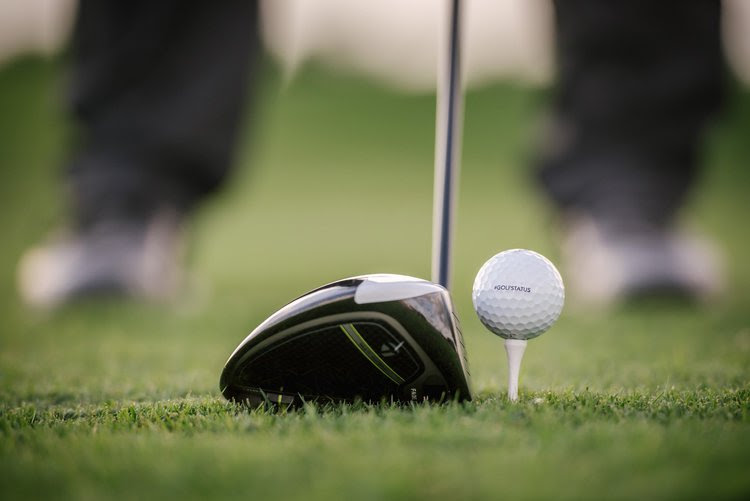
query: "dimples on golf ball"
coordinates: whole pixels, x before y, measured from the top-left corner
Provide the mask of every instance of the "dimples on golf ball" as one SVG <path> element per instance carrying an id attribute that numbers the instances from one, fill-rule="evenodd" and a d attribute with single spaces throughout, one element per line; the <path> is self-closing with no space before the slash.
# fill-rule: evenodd
<path id="1" fill-rule="evenodd" d="M 557 319 L 561 313 L 564 301 L 564 286 L 559 272 L 547 258 L 533 251 L 521 249 L 511 249 L 495 255 L 484 264 L 475 278 L 472 295 L 473 305 L 482 323 L 492 332 L 506 339 L 531 339 L 545 332 Z"/>

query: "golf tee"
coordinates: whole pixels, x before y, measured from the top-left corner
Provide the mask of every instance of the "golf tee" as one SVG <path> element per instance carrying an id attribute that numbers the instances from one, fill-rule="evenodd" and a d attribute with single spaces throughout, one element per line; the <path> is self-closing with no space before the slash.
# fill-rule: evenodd
<path id="1" fill-rule="evenodd" d="M 506 339 L 504 343 L 508 362 L 508 397 L 510 401 L 514 402 L 518 400 L 518 390 L 520 367 L 527 344 L 527 340 L 510 339 Z"/>

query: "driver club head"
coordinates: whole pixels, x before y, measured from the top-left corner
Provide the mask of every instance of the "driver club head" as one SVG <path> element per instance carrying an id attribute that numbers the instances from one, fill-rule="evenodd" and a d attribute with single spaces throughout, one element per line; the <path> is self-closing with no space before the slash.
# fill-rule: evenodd
<path id="1" fill-rule="evenodd" d="M 228 399 L 253 405 L 269 403 L 294 407 L 307 401 L 330 402 L 436 402 L 471 399 L 469 375 L 462 336 L 449 293 L 441 286 L 428 281 L 402 275 L 378 274 L 349 278 L 328 284 L 307 293 L 278 310 L 248 335 L 233 352 L 226 363 L 220 378 L 220 391 Z"/>

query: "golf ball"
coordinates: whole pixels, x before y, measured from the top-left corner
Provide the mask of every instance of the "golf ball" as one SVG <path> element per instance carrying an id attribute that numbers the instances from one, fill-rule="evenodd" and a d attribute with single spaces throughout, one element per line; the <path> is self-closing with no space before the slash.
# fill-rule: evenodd
<path id="1" fill-rule="evenodd" d="M 533 251 L 522 249 L 512 249 L 497 254 L 491 258 L 481 267 L 474 281 L 472 295 L 473 305 L 481 322 L 492 332 L 506 339 L 515 339 L 526 340 L 538 336 L 547 330 L 558 318 L 562 310 L 564 302 L 564 286 L 559 272 L 547 258 Z"/>

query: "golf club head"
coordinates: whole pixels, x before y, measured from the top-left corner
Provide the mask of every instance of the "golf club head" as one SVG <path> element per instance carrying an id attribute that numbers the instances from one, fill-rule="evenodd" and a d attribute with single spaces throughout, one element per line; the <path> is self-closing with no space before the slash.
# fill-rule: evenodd
<path id="1" fill-rule="evenodd" d="M 428 281 L 402 275 L 378 274 L 350 278 L 331 283 L 307 293 L 288 304 L 264 321 L 243 340 L 226 362 L 220 381 L 221 393 L 228 399 L 256 405 L 266 402 L 294 406 L 307 401 L 349 402 L 360 399 L 367 402 L 434 402 L 471 399 L 469 376 L 462 336 L 449 293 L 445 288 Z"/>

